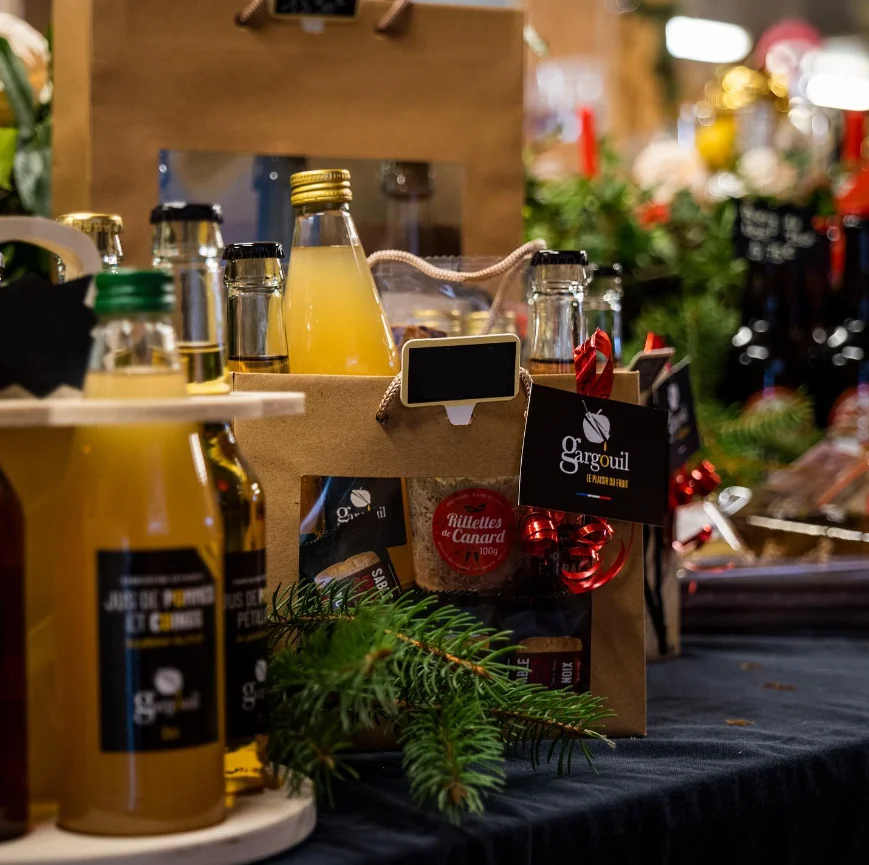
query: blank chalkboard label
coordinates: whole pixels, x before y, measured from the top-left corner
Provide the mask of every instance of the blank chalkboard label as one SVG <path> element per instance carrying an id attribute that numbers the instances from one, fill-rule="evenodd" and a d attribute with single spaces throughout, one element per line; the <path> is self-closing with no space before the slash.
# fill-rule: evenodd
<path id="1" fill-rule="evenodd" d="M 270 11 L 275 17 L 314 17 L 352 19 L 357 16 L 358 8 L 358 0 L 272 0 Z"/>
<path id="2" fill-rule="evenodd" d="M 517 396 L 520 344 L 516 335 L 501 335 L 410 340 L 404 346 L 402 352 L 402 380 L 401 401 L 407 406 L 414 407 L 427 405 L 464 406 L 486 401 L 508 400 Z"/>

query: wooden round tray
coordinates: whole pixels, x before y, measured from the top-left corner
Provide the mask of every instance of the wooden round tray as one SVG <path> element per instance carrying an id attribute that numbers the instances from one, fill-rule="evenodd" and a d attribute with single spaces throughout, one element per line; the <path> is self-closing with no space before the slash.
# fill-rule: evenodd
<path id="1" fill-rule="evenodd" d="M 210 828 L 177 834 L 142 837 L 113 837 L 85 835 L 64 831 L 52 823 L 40 824 L 22 838 L 0 844 L 0 865 L 135 865 L 243 865 L 273 856 L 299 844 L 312 832 L 316 821 L 316 807 L 310 789 L 290 798 L 284 790 L 269 791 L 258 795 L 237 798 L 223 823 Z"/>
<path id="2" fill-rule="evenodd" d="M 253 420 L 273 416 L 297 415 L 304 413 L 304 394 L 296 392 L 235 392 L 224 395 L 197 396 L 188 398 L 127 400 L 70 398 L 24 399 L 0 399 L 0 427 L 61 427 L 135 423 L 185 421 L 201 422 L 229 420 Z"/>

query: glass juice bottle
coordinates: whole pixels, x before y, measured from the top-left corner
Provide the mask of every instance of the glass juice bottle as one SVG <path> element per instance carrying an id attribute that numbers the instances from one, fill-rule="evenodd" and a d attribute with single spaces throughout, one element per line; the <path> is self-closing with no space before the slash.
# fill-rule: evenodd
<path id="1" fill-rule="evenodd" d="M 65 571 L 56 584 L 58 645 L 70 648 L 57 656 L 64 767 L 59 804 L 59 825 L 67 830 L 104 835 L 148 835 L 190 830 L 218 823 L 224 815 L 224 741 L 223 622 L 219 605 L 223 595 L 222 530 L 199 430 L 194 423 L 157 422 L 77 428 L 70 461 L 68 493 L 78 504 L 67 516 Z M 157 270 L 98 274 L 95 310 L 98 320 L 84 391 L 86 398 L 137 399 L 186 396 L 186 383 L 171 322 L 174 300 L 173 281 Z"/>
<path id="2" fill-rule="evenodd" d="M 123 230 L 123 221 L 119 215 L 114 214 L 87 212 L 78 212 L 61 215 L 56 221 L 85 233 L 92 241 L 101 255 L 101 271 L 115 271 L 122 265 L 124 257 L 121 241 Z M 57 258 L 57 283 L 66 282 L 66 270 L 62 260 Z"/>
<path id="3" fill-rule="evenodd" d="M 224 528 L 224 640 L 227 750 L 225 760 L 227 791 L 231 793 L 262 786 L 265 715 L 264 711 L 267 640 L 265 625 L 265 503 L 261 485 L 242 455 L 229 422 L 205 423 L 202 435 Z M 195 235 L 206 239 L 205 245 L 180 251 L 163 243 L 164 233 L 155 230 L 154 256 L 173 277 L 176 288 L 193 285 L 207 286 L 207 290 L 197 291 L 189 304 L 183 308 L 180 325 L 184 333 L 198 330 L 186 320 L 189 314 L 201 322 L 220 322 L 220 293 L 213 287 L 212 274 L 216 274 L 216 256 L 213 244 L 219 237 L 217 205 L 189 205 L 197 219 L 210 211 L 214 221 L 201 220 Z M 221 354 L 216 354 L 206 368 L 188 365 L 188 391 L 191 395 L 206 392 L 224 392 L 228 387 Z M 279 296 L 270 303 L 283 334 Z M 257 313 L 269 310 L 247 307 L 254 333 Z M 271 297 L 273 286 L 263 296 Z M 286 361 L 285 341 L 282 350 Z"/>
<path id="4" fill-rule="evenodd" d="M 172 275 L 175 282 L 176 308 L 173 320 L 178 339 L 178 347 L 186 371 L 191 394 L 227 392 L 229 388 L 224 372 L 224 331 L 221 296 L 219 255 L 223 247 L 221 232 L 222 212 L 218 204 L 168 203 L 156 206 L 151 213 L 153 266 Z"/>
<path id="5" fill-rule="evenodd" d="M 227 245 L 222 252 L 225 263 L 224 279 L 227 299 L 227 333 L 228 349 L 227 366 L 230 372 L 288 373 L 289 369 L 286 337 L 282 305 L 284 277 L 282 264 L 283 248 L 279 242 L 255 242 Z"/>
<path id="6" fill-rule="evenodd" d="M 27 740 L 27 675 L 25 661 L 25 628 L 24 519 L 21 504 L 5 475 L 0 471 L 0 615 L 0 753 L 0 841 L 16 837 L 26 832 L 28 815 Z"/>
<path id="7" fill-rule="evenodd" d="M 587 281 L 586 268 L 588 263 L 586 254 L 581 251 L 555 251 L 543 250 L 534 254 L 531 263 L 531 287 L 529 324 L 530 342 L 527 367 L 531 375 L 574 373 L 573 351 L 586 337 L 583 314 L 584 287 Z"/>
<path id="8" fill-rule="evenodd" d="M 291 198 L 296 214 L 285 296 L 290 370 L 293 374 L 312 374 L 392 376 L 399 371 L 400 360 L 349 209 L 352 195 L 348 170 L 317 170 L 298 173 L 291 176 Z M 330 527 L 330 520 L 342 521 L 336 509 L 327 510 L 330 488 L 337 487 L 326 479 L 307 476 L 303 478 L 300 493 L 301 538 L 302 542 Z M 396 478 L 394 485 L 399 487 L 404 514 L 394 511 L 388 519 L 397 521 L 399 540 L 403 521 L 404 542 L 387 549 L 403 585 L 412 583 L 412 554 L 405 484 Z M 360 490 L 383 482 L 355 479 Z"/>
<path id="9" fill-rule="evenodd" d="M 375 284 L 349 210 L 352 195 L 349 172 L 345 170 L 317 170 L 298 173 L 291 176 L 292 203 L 296 213 L 285 300 L 290 369 L 293 374 L 393 375 L 398 372 L 400 362 Z"/>

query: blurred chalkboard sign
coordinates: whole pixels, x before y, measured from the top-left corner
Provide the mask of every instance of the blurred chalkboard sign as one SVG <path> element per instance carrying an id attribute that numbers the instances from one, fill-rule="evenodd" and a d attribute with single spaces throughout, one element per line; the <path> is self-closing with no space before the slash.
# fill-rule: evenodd
<path id="1" fill-rule="evenodd" d="M 819 237 L 812 224 L 815 214 L 813 209 L 788 205 L 773 206 L 761 200 L 747 198 L 739 200 L 737 216 L 734 226 L 734 237 L 737 254 L 751 262 L 778 264 L 805 260 L 817 241 Z"/>
<path id="2" fill-rule="evenodd" d="M 358 11 L 359 0 L 270 0 L 269 8 L 272 15 L 279 18 L 292 17 L 311 17 L 334 18 L 349 20 L 356 18 Z"/>

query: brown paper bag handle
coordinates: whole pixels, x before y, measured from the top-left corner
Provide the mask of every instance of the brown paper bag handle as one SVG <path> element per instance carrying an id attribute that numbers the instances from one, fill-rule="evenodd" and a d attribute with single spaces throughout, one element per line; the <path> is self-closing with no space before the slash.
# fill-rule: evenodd
<path id="1" fill-rule="evenodd" d="M 383 426 L 389 419 L 389 410 L 395 398 L 399 393 L 401 389 L 401 373 L 399 373 L 393 379 L 385 392 L 374 418 Z M 529 372 L 525 368 L 519 367 L 519 381 L 526 399 L 527 400 L 530 395 L 532 383 L 532 378 Z"/>
<path id="2" fill-rule="evenodd" d="M 370 255 L 367 259 L 368 266 L 372 271 L 377 264 L 388 261 L 404 263 L 416 269 L 433 279 L 460 283 L 484 281 L 498 275 L 504 274 L 491 304 L 489 315 L 480 332 L 484 335 L 491 331 L 502 304 L 525 258 L 529 255 L 546 248 L 546 242 L 540 238 L 523 245 L 495 264 L 477 271 L 458 271 L 436 267 L 429 262 L 408 252 L 400 250 L 381 250 Z"/>
<path id="3" fill-rule="evenodd" d="M 477 271 L 457 271 L 437 267 L 423 259 L 408 252 L 400 250 L 382 250 L 369 255 L 366 262 L 372 270 L 378 263 L 388 261 L 401 262 L 413 267 L 433 279 L 439 279 L 462 283 L 483 281 L 499 274 L 503 275 L 490 309 L 489 316 L 481 331 L 482 335 L 489 333 L 505 297 L 524 260 L 528 255 L 546 248 L 546 242 L 540 238 L 523 245 L 495 264 Z M 384 424 L 388 421 L 390 406 L 401 388 L 401 372 L 393 378 L 384 394 L 375 416 L 378 423 Z M 525 397 L 529 396 L 532 382 L 530 374 L 525 369 L 520 367 L 519 378 Z"/>
<path id="4" fill-rule="evenodd" d="M 404 11 L 411 5 L 412 0 L 394 0 L 393 4 L 375 25 L 375 32 L 381 34 L 387 34 L 399 19 Z M 236 15 L 234 19 L 237 26 L 243 27 L 248 26 L 253 17 L 265 4 L 266 0 L 250 0 L 243 10 Z"/>

